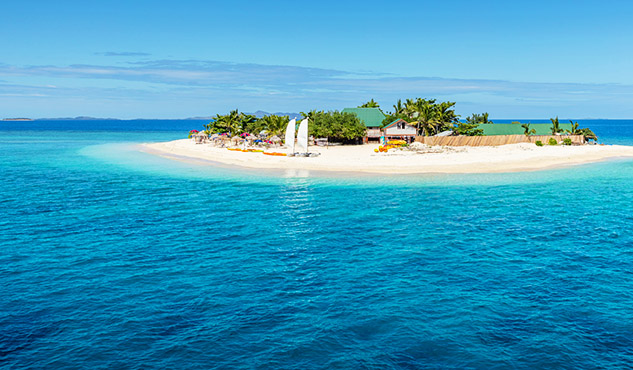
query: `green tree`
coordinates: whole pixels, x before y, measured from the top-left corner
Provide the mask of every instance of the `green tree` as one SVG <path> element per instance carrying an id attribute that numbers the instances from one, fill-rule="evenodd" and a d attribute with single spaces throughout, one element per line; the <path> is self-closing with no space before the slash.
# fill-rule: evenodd
<path id="1" fill-rule="evenodd" d="M 381 122 L 381 127 L 384 127 L 395 121 L 399 119 L 402 119 L 408 122 L 410 121 L 410 120 L 409 116 L 403 113 L 399 113 L 401 114 L 391 114 L 387 115 L 385 119 Z"/>
<path id="2" fill-rule="evenodd" d="M 424 136 L 430 136 L 435 132 L 435 128 L 438 124 L 437 113 L 435 106 L 427 103 L 419 106 L 417 118 L 418 122 L 418 132 L 424 134 Z"/>
<path id="3" fill-rule="evenodd" d="M 309 134 L 315 137 L 325 137 L 332 141 L 336 141 L 349 142 L 364 137 L 366 133 L 366 128 L 355 114 L 349 113 L 344 113 L 337 111 L 326 112 L 313 110 L 307 114 L 301 113 L 309 119 Z"/>
<path id="4" fill-rule="evenodd" d="M 550 119 L 552 123 L 551 131 L 553 135 L 555 135 L 559 133 L 561 133 L 564 131 L 560 127 L 558 116 L 555 118 L 550 118 Z"/>
<path id="5" fill-rule="evenodd" d="M 394 112 L 388 116 L 383 122 L 383 127 L 388 124 L 393 122 L 398 119 L 402 119 L 408 122 L 416 122 L 418 134 L 428 136 L 436 134 L 449 129 L 454 129 L 455 124 L 459 122 L 459 117 L 454 111 L 455 102 L 439 102 L 435 99 L 430 99 L 417 98 L 413 99 L 407 99 L 403 105 L 402 100 L 398 100 L 397 104 L 393 106 Z"/>
<path id="6" fill-rule="evenodd" d="M 530 123 L 526 123 L 528 124 L 524 124 L 520 125 L 524 128 L 524 132 L 525 136 L 528 136 L 536 134 L 536 130 L 534 129 L 530 129 Z"/>
<path id="7" fill-rule="evenodd" d="M 257 120 L 255 116 L 242 113 L 236 109 L 225 115 L 218 114 L 212 118 L 213 120 L 208 124 L 204 126 L 206 131 L 210 133 L 229 133 L 233 135 L 237 135 L 245 131 L 247 126 L 251 123 Z"/>
<path id="8" fill-rule="evenodd" d="M 435 130 L 435 134 L 437 134 L 448 129 L 453 129 L 455 124 L 459 122 L 459 116 L 455 114 L 454 106 L 457 103 L 448 101 L 449 102 L 442 102 L 435 105 L 436 115 Z"/>
<path id="9" fill-rule="evenodd" d="M 485 112 L 481 114 L 476 114 L 474 113 L 469 117 L 466 118 L 466 121 L 471 124 L 493 124 L 493 121 L 488 120 L 489 116 L 489 113 Z"/>
<path id="10" fill-rule="evenodd" d="M 574 122 L 570 120 L 571 128 L 571 130 L 564 130 L 567 132 L 571 134 L 572 135 L 583 135 L 585 138 L 585 140 L 598 140 L 598 138 L 593 131 L 588 128 L 579 128 L 579 126 L 578 122 Z"/>
<path id="11" fill-rule="evenodd" d="M 274 135 L 281 136 L 285 131 L 287 125 L 289 121 L 289 117 L 287 116 L 268 115 L 247 124 L 246 131 L 252 134 L 258 134 L 262 131 L 267 131 L 268 135 L 272 136 Z"/>
<path id="12" fill-rule="evenodd" d="M 393 115 L 404 115 L 405 113 L 405 107 L 402 103 L 401 99 L 398 99 L 397 103 L 394 105 L 393 106 L 394 110 Z"/>
<path id="13" fill-rule="evenodd" d="M 598 139 L 597 135 L 591 130 L 588 128 L 580 128 L 582 129 L 578 129 L 578 134 L 583 135 L 586 141 L 587 140 L 593 140 L 597 141 Z"/>
<path id="14" fill-rule="evenodd" d="M 454 133 L 458 135 L 471 136 L 483 136 L 483 129 L 478 128 L 479 124 L 475 123 L 463 122 L 459 122 L 454 129 Z"/>
<path id="15" fill-rule="evenodd" d="M 360 108 L 379 108 L 379 104 L 376 102 L 375 102 L 373 98 L 371 100 L 357 107 Z"/>
<path id="16" fill-rule="evenodd" d="M 435 113 L 434 107 L 435 99 L 429 100 L 419 98 L 414 99 L 407 99 L 404 106 L 404 112 L 407 116 L 407 122 L 417 121 L 417 130 L 418 134 L 423 134 L 428 137 L 433 132 Z"/>
<path id="17" fill-rule="evenodd" d="M 572 135 L 578 135 L 579 133 L 579 126 L 577 122 L 574 123 L 574 122 L 570 120 L 571 128 L 571 130 L 564 130 L 568 133 Z"/>

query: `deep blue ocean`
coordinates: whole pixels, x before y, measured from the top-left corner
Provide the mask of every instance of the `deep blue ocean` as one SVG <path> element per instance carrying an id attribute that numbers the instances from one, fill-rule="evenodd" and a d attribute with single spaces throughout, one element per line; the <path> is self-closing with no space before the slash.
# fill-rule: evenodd
<path id="1" fill-rule="evenodd" d="M 203 369 L 214 368 L 237 369 L 564 369 L 629 368 L 633 366 L 633 160 L 618 160 L 547 171 L 502 174 L 390 176 L 247 170 L 173 161 L 139 151 L 138 143 L 180 139 L 203 121 L 62 121 L 0 122 L 0 369 Z M 579 121 L 594 130 L 604 144 L 633 144 L 633 121 Z"/>

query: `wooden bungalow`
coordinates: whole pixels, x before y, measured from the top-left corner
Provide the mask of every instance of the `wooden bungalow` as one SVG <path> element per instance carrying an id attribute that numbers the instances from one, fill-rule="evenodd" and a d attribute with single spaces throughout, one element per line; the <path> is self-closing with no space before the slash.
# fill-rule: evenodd
<path id="1" fill-rule="evenodd" d="M 386 141 L 391 140 L 404 140 L 408 143 L 414 142 L 417 134 L 417 128 L 402 119 L 398 119 L 383 128 L 383 133 Z"/>

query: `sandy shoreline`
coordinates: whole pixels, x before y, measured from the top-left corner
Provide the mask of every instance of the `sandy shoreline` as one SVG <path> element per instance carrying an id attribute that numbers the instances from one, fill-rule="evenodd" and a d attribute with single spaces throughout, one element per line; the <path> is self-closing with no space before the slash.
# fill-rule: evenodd
<path id="1" fill-rule="evenodd" d="M 318 152 L 320 156 L 311 158 L 270 156 L 259 153 L 248 153 L 237 151 L 230 151 L 225 148 L 217 148 L 207 144 L 196 144 L 188 139 L 167 142 L 142 144 L 143 150 L 149 153 L 173 159 L 193 159 L 257 169 L 285 169 L 392 174 L 451 173 L 484 173 L 530 171 L 582 164 L 618 158 L 633 157 L 633 146 L 608 145 L 562 146 L 550 146 L 538 147 L 533 144 L 516 144 L 493 147 L 469 147 L 433 148 L 431 152 L 422 153 L 414 151 L 397 150 L 386 153 L 374 153 L 378 145 L 319 147 L 310 147 L 310 152 Z M 284 152 L 284 148 L 273 151 Z"/>

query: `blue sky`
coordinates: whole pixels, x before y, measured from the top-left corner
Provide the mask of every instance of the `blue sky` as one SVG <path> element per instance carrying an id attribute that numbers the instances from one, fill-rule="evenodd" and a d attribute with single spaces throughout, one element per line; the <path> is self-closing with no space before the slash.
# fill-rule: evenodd
<path id="1" fill-rule="evenodd" d="M 633 118 L 633 50 L 631 46 L 633 3 L 625 1 L 399 1 L 329 1 L 309 2 L 287 1 L 256 2 L 240 1 L 23 1 L 0 2 L 0 117 L 47 117 L 83 115 L 126 118 L 178 118 L 213 115 L 237 108 L 244 111 L 303 111 L 311 109 L 342 109 L 375 98 L 387 111 L 398 98 L 422 97 L 456 101 L 458 113 L 464 116 L 474 112 L 490 112 L 492 118 Z"/>

